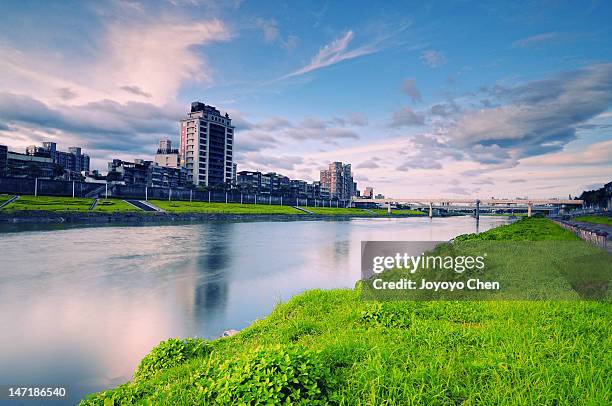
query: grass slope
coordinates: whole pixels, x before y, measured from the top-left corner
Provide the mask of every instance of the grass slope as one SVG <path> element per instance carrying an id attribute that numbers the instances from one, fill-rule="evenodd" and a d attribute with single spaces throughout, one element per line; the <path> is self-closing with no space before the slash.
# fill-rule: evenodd
<path id="1" fill-rule="evenodd" d="M 427 214 L 425 213 L 417 210 L 399 209 L 392 209 L 391 214 L 395 216 L 423 216 Z M 370 209 L 374 212 L 380 215 L 388 215 L 388 211 L 385 209 Z"/>
<path id="2" fill-rule="evenodd" d="M 373 214 L 367 211 L 357 208 L 346 208 L 324 207 L 303 207 L 307 210 L 315 214 L 320 215 L 332 215 L 355 216 L 373 216 Z"/>
<path id="3" fill-rule="evenodd" d="M 573 218 L 573 220 L 580 222 L 584 222 L 597 224 L 612 225 L 612 217 L 610 216 L 581 216 Z"/>
<path id="4" fill-rule="evenodd" d="M 292 207 L 288 206 L 267 205 L 257 204 L 217 203 L 199 202 L 168 201 L 160 200 L 151 200 L 150 202 L 156 206 L 168 212 L 179 213 L 212 213 L 235 214 L 292 214 L 299 215 L 305 213 Z"/>
<path id="5" fill-rule="evenodd" d="M 358 290 L 313 290 L 297 296 L 287 303 L 278 305 L 268 317 L 255 323 L 235 336 L 212 341 L 172 339 L 161 344 L 143 359 L 132 381 L 115 389 L 91 395 L 82 405 L 145 404 L 276 404 L 283 402 L 308 404 L 379 405 L 438 404 L 442 405 L 507 404 L 607 404 L 611 403 L 612 341 L 611 304 L 599 302 L 444 302 L 422 301 L 398 302 L 366 302 L 361 300 Z M 465 236 L 460 239 L 507 239 L 533 241 L 554 238 L 573 242 L 574 236 L 547 220 L 528 219 L 475 236 Z"/>
<path id="6" fill-rule="evenodd" d="M 96 212 L 114 213 L 115 212 L 143 212 L 143 211 L 129 204 L 122 200 L 118 199 L 100 199 L 97 204 L 93 211 Z"/>
<path id="7" fill-rule="evenodd" d="M 0 194 L 0 205 L 9 200 L 14 195 L 10 195 Z"/>
<path id="8" fill-rule="evenodd" d="M 21 197 L 3 208 L 2 211 L 29 211 L 36 210 L 58 212 L 68 212 L 72 211 L 85 212 L 89 210 L 94 200 L 92 199 L 61 197 L 36 196 L 21 196 Z"/>

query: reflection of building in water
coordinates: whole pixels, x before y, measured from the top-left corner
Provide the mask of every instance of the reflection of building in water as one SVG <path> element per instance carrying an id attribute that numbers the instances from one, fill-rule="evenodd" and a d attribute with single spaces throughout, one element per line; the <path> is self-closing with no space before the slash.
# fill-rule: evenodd
<path id="1" fill-rule="evenodd" d="M 195 287 L 194 314 L 195 321 L 200 323 L 224 313 L 227 305 L 228 289 L 228 274 L 231 262 L 230 242 L 228 238 L 233 235 L 234 223 L 222 222 L 214 222 L 207 224 L 200 236 L 200 254 L 196 260 L 196 270 L 199 276 Z"/>
<path id="2" fill-rule="evenodd" d="M 229 291 L 229 277 L 228 273 L 232 263 L 231 241 L 233 223 L 212 222 L 190 227 L 189 236 L 176 242 L 183 245 L 184 249 L 193 253 L 185 263 L 174 263 L 182 267 L 181 271 L 185 271 L 188 277 L 177 281 L 177 299 L 184 309 L 184 313 L 192 324 L 188 330 L 190 335 L 211 336 L 220 333 L 216 331 L 208 331 L 207 327 L 216 319 L 224 319 Z"/>

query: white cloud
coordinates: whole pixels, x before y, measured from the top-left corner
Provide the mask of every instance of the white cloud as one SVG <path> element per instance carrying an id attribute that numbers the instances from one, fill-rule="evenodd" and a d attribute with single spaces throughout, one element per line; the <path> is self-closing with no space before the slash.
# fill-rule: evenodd
<path id="1" fill-rule="evenodd" d="M 350 30 L 340 36 L 320 49 L 316 55 L 312 58 L 309 64 L 295 71 L 284 76 L 284 78 L 302 75 L 324 67 L 326 67 L 340 62 L 346 60 L 373 53 L 377 51 L 375 47 L 371 45 L 366 45 L 350 50 L 348 50 L 350 44 L 354 37 L 354 32 Z"/>
<path id="2" fill-rule="evenodd" d="M 447 62 L 446 58 L 441 52 L 433 50 L 426 50 L 421 54 L 420 58 L 423 63 L 431 68 L 437 68 L 443 65 Z"/>
<path id="3" fill-rule="evenodd" d="M 538 44 L 552 40 L 557 38 L 558 34 L 555 32 L 548 32 L 524 38 L 513 42 L 512 45 L 514 48 L 521 47 L 526 47 Z"/>
<path id="4" fill-rule="evenodd" d="M 232 35 L 228 28 L 219 20 L 202 21 L 198 22 L 172 19 L 116 21 L 108 25 L 98 44 L 93 44 L 97 58 L 90 60 L 76 60 L 58 52 L 22 51 L 6 45 L 0 45 L 0 90 L 18 94 L 36 95 L 37 99 L 50 104 L 67 103 L 75 105 L 107 99 L 122 103 L 130 101 L 146 101 L 160 106 L 173 99 L 184 80 L 211 81 L 212 72 L 195 48 L 212 42 L 229 40 Z"/>

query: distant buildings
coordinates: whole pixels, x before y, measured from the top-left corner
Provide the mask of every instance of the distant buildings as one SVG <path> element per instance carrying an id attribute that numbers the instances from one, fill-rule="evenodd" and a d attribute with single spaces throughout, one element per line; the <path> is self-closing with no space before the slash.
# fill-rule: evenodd
<path id="1" fill-rule="evenodd" d="M 66 170 L 72 173 L 79 173 L 83 171 L 89 171 L 90 167 L 90 156 L 82 153 L 82 149 L 79 147 L 70 147 L 68 152 L 58 151 L 56 142 L 43 142 L 43 146 L 37 146 L 33 145 L 26 148 L 26 154 L 31 156 L 51 158 L 54 163 L 62 167 Z"/>
<path id="2" fill-rule="evenodd" d="M 224 117 L 215 107 L 199 102 L 192 102 L 191 110 L 187 117 L 180 122 L 180 146 L 179 150 L 181 159 L 187 170 L 187 180 L 197 186 L 222 186 L 231 184 L 233 165 L 233 150 L 234 128 L 227 112 Z"/>
<path id="3" fill-rule="evenodd" d="M 372 199 L 374 196 L 374 191 L 372 187 L 366 187 L 364 190 L 363 197 L 365 198 Z"/>
<path id="4" fill-rule="evenodd" d="M 8 151 L 7 154 L 7 176 L 11 177 L 30 178 L 55 178 L 54 169 L 57 167 L 52 158 L 48 157 L 24 154 Z"/>
<path id="5" fill-rule="evenodd" d="M 46 142 L 41 146 L 27 146 L 25 154 L 11 151 L 4 145 L 0 145 L 0 176 L 31 178 L 55 178 L 67 176 L 71 178 L 81 178 L 81 171 L 89 171 L 90 159 L 88 155 L 82 153 L 81 148 L 77 147 L 73 147 L 69 148 L 69 152 L 64 152 L 58 151 L 56 143 L 50 142 Z"/>
<path id="6" fill-rule="evenodd" d="M 128 185 L 155 187 L 169 187 L 173 188 L 185 186 L 186 172 L 183 168 L 174 168 L 161 166 L 155 162 L 138 159 L 133 162 L 123 161 L 119 159 L 115 159 L 108 163 L 108 171 L 107 180 L 112 181 L 121 182 Z"/>
<path id="7" fill-rule="evenodd" d="M 382 194 L 377 194 L 375 197 L 375 199 L 383 199 L 386 197 Z"/>
<path id="8" fill-rule="evenodd" d="M 353 191 L 354 184 L 350 164 L 343 165 L 342 162 L 334 162 L 329 165 L 328 170 L 322 170 L 320 173 L 320 182 L 322 187 L 329 189 L 330 195 L 332 197 L 341 200 L 350 200 L 354 194 L 354 189 Z"/>
<path id="9" fill-rule="evenodd" d="M 240 171 L 237 175 L 237 188 L 244 192 L 265 195 L 285 196 L 295 198 L 327 199 L 331 199 L 329 189 L 323 186 L 318 182 L 309 183 L 302 180 L 293 180 L 283 175 L 272 172 L 264 174 L 258 171 Z"/>
<path id="10" fill-rule="evenodd" d="M 178 149 L 172 149 L 172 145 L 170 140 L 166 139 L 162 139 L 159 143 L 159 147 L 155 156 L 154 160 L 159 166 L 171 168 L 179 168 L 182 166 L 180 157 Z"/>

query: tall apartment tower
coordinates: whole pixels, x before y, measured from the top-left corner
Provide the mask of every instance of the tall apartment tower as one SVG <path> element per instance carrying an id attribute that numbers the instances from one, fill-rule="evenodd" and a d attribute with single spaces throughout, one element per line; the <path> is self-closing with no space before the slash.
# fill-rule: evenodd
<path id="1" fill-rule="evenodd" d="M 231 119 L 227 113 L 223 116 L 215 107 L 199 102 L 192 102 L 191 110 L 187 117 L 180 121 L 180 146 L 179 150 L 181 161 L 187 170 L 187 181 L 200 186 L 230 185 L 232 177 L 233 151 L 234 128 L 231 124 Z"/>
<path id="2" fill-rule="evenodd" d="M 328 188 L 330 192 L 330 196 L 342 200 L 350 200 L 354 193 L 353 189 L 354 185 L 350 164 L 343 165 L 342 162 L 334 162 L 330 164 L 328 169 L 320 171 L 320 180 L 321 186 Z"/>

